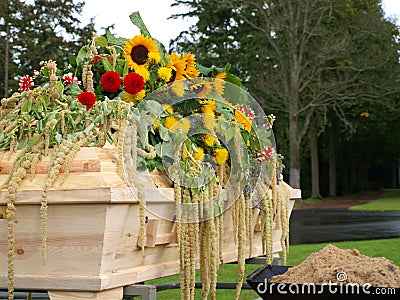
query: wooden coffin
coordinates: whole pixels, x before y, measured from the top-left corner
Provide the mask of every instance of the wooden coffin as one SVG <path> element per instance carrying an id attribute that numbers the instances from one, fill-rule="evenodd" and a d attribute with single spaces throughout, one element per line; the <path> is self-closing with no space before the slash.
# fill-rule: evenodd
<path id="1" fill-rule="evenodd" d="M 41 195 L 49 164 L 49 157 L 45 157 L 37 166 L 36 174 L 31 182 L 27 177 L 21 184 L 16 198 L 15 251 L 15 289 L 34 290 L 78 291 L 95 292 L 105 291 L 104 299 L 115 299 L 105 290 L 116 291 L 119 296 L 123 286 L 179 273 L 179 256 L 174 222 L 163 219 L 147 211 L 147 237 L 144 255 L 138 245 L 140 227 L 138 202 L 124 180 L 117 172 L 118 160 L 114 149 L 100 148 L 82 148 L 73 161 L 70 173 L 65 182 L 60 186 L 60 176 L 48 194 L 47 248 L 46 263 L 43 262 L 41 251 L 41 238 L 40 207 Z M 173 189 L 163 187 L 162 180 L 149 180 L 145 187 L 145 199 L 149 208 L 156 207 L 170 211 L 174 211 Z M 4 215 L 0 213 L 0 289 L 7 289 L 7 221 Z M 223 253 L 225 262 L 237 261 L 237 247 L 234 243 L 230 210 L 224 214 L 224 246 Z M 262 254 L 260 233 L 257 226 L 259 209 L 254 209 L 254 237 L 252 258 Z M 13 157 L 6 160 L 4 156 L 0 163 L 0 185 L 5 181 L 10 170 Z M 281 250 L 279 240 L 280 228 L 274 228 L 274 253 Z M 299 190 L 292 190 L 289 208 L 291 210 L 295 199 L 301 197 Z M 5 208 L 5 189 L 0 193 L 0 207 Z M 71 294 L 64 299 L 76 299 Z M 53 295 L 53 299 L 63 299 L 57 297 Z"/>

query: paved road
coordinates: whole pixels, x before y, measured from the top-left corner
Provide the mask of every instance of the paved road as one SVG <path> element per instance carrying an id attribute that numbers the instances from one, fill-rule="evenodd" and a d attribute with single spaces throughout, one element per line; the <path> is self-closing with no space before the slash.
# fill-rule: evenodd
<path id="1" fill-rule="evenodd" d="M 328 210 L 296 210 L 292 212 L 290 224 L 290 242 L 292 245 L 297 244 L 352 240 L 360 240 L 384 238 L 391 238 L 400 237 L 400 212 L 356 212 L 345 210 L 330 209 Z"/>

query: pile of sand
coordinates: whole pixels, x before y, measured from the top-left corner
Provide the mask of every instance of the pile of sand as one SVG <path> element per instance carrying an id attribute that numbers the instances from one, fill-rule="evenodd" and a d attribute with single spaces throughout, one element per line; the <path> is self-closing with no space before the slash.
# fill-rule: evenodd
<path id="1" fill-rule="evenodd" d="M 374 287 L 385 287 L 400 288 L 400 267 L 396 265 L 391 261 L 383 257 L 374 258 L 363 255 L 357 250 L 347 250 L 338 248 L 330 244 L 319 251 L 314 253 L 309 256 L 300 264 L 289 269 L 285 274 L 272 277 L 270 282 L 295 283 L 301 284 L 304 283 L 324 284 L 335 283 L 352 283 L 362 285 L 368 283 Z"/>

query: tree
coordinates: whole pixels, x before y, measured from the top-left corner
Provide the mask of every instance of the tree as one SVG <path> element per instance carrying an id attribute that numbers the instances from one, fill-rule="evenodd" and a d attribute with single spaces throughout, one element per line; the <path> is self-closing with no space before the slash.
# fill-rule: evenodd
<path id="1" fill-rule="evenodd" d="M 75 55 L 83 44 L 89 43 L 94 27 L 93 21 L 82 28 L 78 17 L 82 10 L 84 2 L 69 0 L 60 1 L 50 0 L 35 0 L 31 5 L 18 0 L 8 0 L 0 3 L 5 9 L 1 9 L 0 18 L 5 29 L 0 41 L 0 47 L 4 49 L 8 47 L 12 48 L 12 56 L 4 56 L 10 60 L 4 62 L 4 70 L 3 74 L 7 72 L 7 68 L 10 70 L 9 75 L 4 77 L 4 81 L 7 82 L 7 78 L 11 79 L 15 79 L 26 74 L 32 74 L 34 70 L 39 68 L 39 62 L 43 60 L 55 60 L 60 65 L 67 65 L 69 53 Z M 9 92 L 10 88 L 4 87 L 6 96 Z M 17 89 L 16 81 L 14 80 L 13 90 Z M 12 67 L 18 65 L 18 69 Z"/>
<path id="2" fill-rule="evenodd" d="M 393 46 L 393 24 L 384 21 L 382 11 L 377 0 L 344 1 L 322 0 L 310 0 L 298 1 L 292 0 L 270 1 L 255 0 L 251 1 L 217 1 L 205 0 L 191 2 L 192 11 L 187 15 L 194 15 L 198 12 L 199 21 L 191 30 L 199 31 L 187 32 L 184 36 L 192 35 L 198 43 L 193 46 L 194 51 L 203 42 L 211 49 L 213 59 L 221 61 L 228 58 L 236 62 L 235 67 L 246 84 L 259 101 L 263 103 L 265 108 L 287 114 L 284 118 L 288 123 L 290 174 L 290 184 L 294 187 L 300 187 L 300 154 L 306 137 L 324 130 L 329 121 L 340 122 L 351 128 L 351 115 L 348 110 L 362 103 L 378 99 L 378 95 L 387 95 L 398 90 L 392 85 L 383 87 L 375 83 L 393 79 L 393 69 L 389 74 L 382 76 L 384 69 L 389 70 L 388 65 L 396 61 L 395 50 Z M 222 32 L 228 41 L 223 46 L 214 37 Z M 215 21 L 214 11 L 224 11 L 224 19 L 219 18 Z M 314 156 L 318 154 L 318 149 L 311 149 Z M 327 116 L 329 112 L 335 119 L 329 120 Z M 178 0 L 182 4 L 188 1 Z M 312 145 L 317 146 L 314 139 Z M 200 57 L 207 54 L 201 53 Z"/>
<path id="3" fill-rule="evenodd" d="M 325 68 L 324 75 L 333 87 L 327 95 L 346 101 L 337 101 L 332 109 L 339 113 L 330 113 L 327 121 L 330 125 L 329 142 L 331 151 L 329 169 L 329 195 L 336 196 L 336 162 L 337 144 L 339 135 L 336 131 L 342 128 L 348 136 L 346 144 L 351 135 L 359 130 L 360 115 L 364 116 L 375 110 L 384 111 L 391 113 L 396 110 L 394 97 L 400 90 L 398 82 L 400 76 L 399 53 L 399 47 L 398 40 L 399 30 L 394 24 L 384 19 L 379 0 L 349 1 L 335 1 L 333 13 L 329 26 L 333 30 L 340 25 L 342 35 L 347 36 L 345 46 L 346 52 L 332 65 L 337 64 L 332 68 Z M 352 178 L 367 178 L 367 171 L 364 167 L 368 165 L 365 161 L 359 169 L 359 173 Z M 339 122 L 345 126 L 340 126 Z M 365 126 L 364 122 L 360 123 Z"/>
<path id="4" fill-rule="evenodd" d="M 22 11 L 24 6 L 22 2 L 18 0 L 6 0 L 1 2 L 0 3 L 0 29 L 1 27 L 0 36 L 0 45 L 1 53 L 4 53 L 4 56 L 0 57 L 0 65 L 4 66 L 4 72 L 0 72 L 0 87 L 4 92 L 4 96 L 7 96 L 9 92 L 10 80 L 9 74 L 13 73 L 17 70 L 17 66 L 13 61 L 13 57 L 9 54 L 14 51 L 10 51 L 10 44 L 12 46 L 18 39 L 18 29 L 23 25 L 22 18 Z"/>

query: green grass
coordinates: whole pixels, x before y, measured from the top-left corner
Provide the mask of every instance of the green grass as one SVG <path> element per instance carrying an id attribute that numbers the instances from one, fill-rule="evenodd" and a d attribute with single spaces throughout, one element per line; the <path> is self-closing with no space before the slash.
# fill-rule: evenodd
<path id="1" fill-rule="evenodd" d="M 400 190 L 396 189 L 398 190 L 387 190 L 391 192 L 389 193 L 383 197 L 365 204 L 350 207 L 349 210 L 360 211 L 399 211 L 400 209 Z"/>
<path id="2" fill-rule="evenodd" d="M 361 254 L 373 257 L 385 257 L 394 262 L 395 264 L 400 265 L 400 251 L 397 250 L 400 248 L 400 238 L 395 239 L 386 239 L 359 241 L 354 241 L 338 242 L 314 244 L 296 245 L 290 247 L 290 251 L 288 257 L 287 265 L 297 265 L 312 253 L 318 251 L 326 245 L 331 244 L 343 249 L 358 249 Z M 224 266 L 224 273 L 222 274 L 221 269 L 218 275 L 218 282 L 236 282 L 237 274 L 237 264 L 228 264 Z M 165 300 L 171 300 L 180 299 L 179 289 L 172 290 L 162 291 L 157 293 L 157 298 Z M 217 290 L 217 300 L 233 300 L 234 290 Z M 146 284 L 157 284 L 178 281 L 180 276 L 176 275 L 155 280 L 147 281 Z M 243 290 L 240 299 L 245 300 L 258 298 L 258 295 L 252 290 Z M 248 264 L 246 267 L 245 277 L 255 270 L 260 268 L 264 265 L 252 265 Z M 201 289 L 196 289 L 196 299 L 201 299 Z M 197 272 L 197 279 L 195 280 L 199 281 L 199 273 Z"/>

